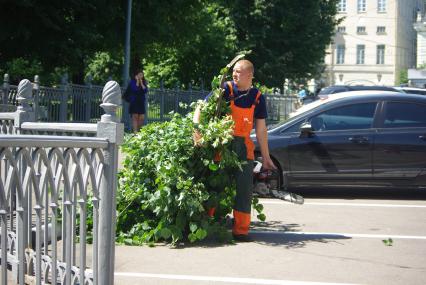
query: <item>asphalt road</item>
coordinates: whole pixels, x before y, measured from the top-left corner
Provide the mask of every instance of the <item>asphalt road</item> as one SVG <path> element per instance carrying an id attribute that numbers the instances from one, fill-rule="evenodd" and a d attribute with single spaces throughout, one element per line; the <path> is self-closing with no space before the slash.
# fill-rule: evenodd
<path id="1" fill-rule="evenodd" d="M 262 199 L 267 217 L 267 221 L 262 223 L 253 218 L 251 234 L 256 240 L 252 243 L 224 245 L 209 241 L 194 245 L 187 245 L 174 249 L 164 245 L 159 245 L 153 248 L 145 247 L 131 247 L 117 246 L 116 251 L 116 271 L 115 284 L 304 284 L 426 284 L 426 191 L 407 192 L 403 191 L 369 191 L 315 191 L 305 192 L 305 204 L 301 206 L 271 199 Z M 382 241 L 390 239 L 394 242 L 386 244 Z"/>

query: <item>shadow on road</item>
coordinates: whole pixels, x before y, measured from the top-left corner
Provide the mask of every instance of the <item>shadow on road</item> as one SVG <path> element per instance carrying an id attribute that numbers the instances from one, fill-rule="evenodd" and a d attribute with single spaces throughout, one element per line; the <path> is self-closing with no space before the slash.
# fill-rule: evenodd
<path id="1" fill-rule="evenodd" d="M 269 246 L 282 246 L 286 248 L 303 248 L 309 243 L 315 242 L 320 243 L 338 242 L 338 240 L 345 240 L 351 238 L 346 236 L 333 234 L 308 234 L 302 233 L 303 230 L 299 224 L 287 224 L 281 221 L 269 221 L 265 222 L 255 221 L 251 223 L 250 230 L 250 236 L 254 239 L 253 243 Z M 216 237 L 208 237 L 207 239 L 193 243 L 188 241 L 182 242 L 172 248 L 178 249 L 193 248 L 214 248 L 232 246 L 237 244 L 233 242 L 221 242 L 216 239 Z M 164 246 L 168 246 L 165 243 Z"/>
<path id="2" fill-rule="evenodd" d="M 283 246 L 286 248 L 304 248 L 308 243 L 317 242 L 322 243 L 337 242 L 337 240 L 343 240 L 351 238 L 342 235 L 308 234 L 300 234 L 301 229 L 299 224 L 286 224 L 280 221 L 269 221 L 267 222 L 253 222 L 252 225 L 250 235 L 254 238 L 254 242 L 260 244 L 274 246 Z"/>
<path id="3" fill-rule="evenodd" d="M 301 229 L 300 225 L 295 223 L 289 224 L 287 224 L 281 221 L 271 221 L 269 220 L 264 222 L 258 221 L 253 221 L 251 224 L 251 230 L 258 231 L 279 231 L 284 232 L 282 231 L 289 232 L 296 232 L 301 230 Z"/>

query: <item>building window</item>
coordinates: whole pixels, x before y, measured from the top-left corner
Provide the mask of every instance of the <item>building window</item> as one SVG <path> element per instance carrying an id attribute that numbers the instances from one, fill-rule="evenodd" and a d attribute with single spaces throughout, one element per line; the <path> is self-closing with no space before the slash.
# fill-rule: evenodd
<path id="1" fill-rule="evenodd" d="M 356 64 L 364 64 L 365 62 L 365 45 L 357 45 L 357 53 Z"/>
<path id="2" fill-rule="evenodd" d="M 336 54 L 337 56 L 336 63 L 339 64 L 344 64 L 345 52 L 345 45 L 340 44 L 338 45 L 337 46 L 337 50 Z"/>
<path id="3" fill-rule="evenodd" d="M 344 26 L 340 26 L 337 28 L 337 32 L 339 33 L 343 33 L 341 34 L 346 33 L 346 27 Z"/>
<path id="4" fill-rule="evenodd" d="M 358 13 L 362 12 L 366 12 L 366 0 L 358 0 L 357 7 L 357 9 Z"/>
<path id="5" fill-rule="evenodd" d="M 386 12 L 386 0 L 377 0 L 377 11 L 380 12 Z"/>
<path id="6" fill-rule="evenodd" d="M 377 45 L 377 56 L 376 63 L 379 64 L 384 64 L 385 58 L 385 45 Z"/>
<path id="7" fill-rule="evenodd" d="M 337 11 L 340 12 L 346 12 L 346 0 L 339 0 L 339 1 L 337 5 Z"/>
<path id="8" fill-rule="evenodd" d="M 384 26 L 377 26 L 377 34 L 385 34 L 386 32 L 386 27 Z"/>
<path id="9" fill-rule="evenodd" d="M 357 34 L 366 34 L 366 30 L 365 26 L 358 26 L 357 29 Z"/>

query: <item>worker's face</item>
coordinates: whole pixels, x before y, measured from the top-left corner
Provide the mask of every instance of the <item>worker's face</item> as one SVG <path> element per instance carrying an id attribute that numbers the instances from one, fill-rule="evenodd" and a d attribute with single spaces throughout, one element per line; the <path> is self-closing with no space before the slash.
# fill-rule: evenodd
<path id="1" fill-rule="evenodd" d="M 233 80 L 237 87 L 248 88 L 250 87 L 252 83 L 253 75 L 251 71 L 242 64 L 237 63 L 234 67 L 233 72 Z"/>

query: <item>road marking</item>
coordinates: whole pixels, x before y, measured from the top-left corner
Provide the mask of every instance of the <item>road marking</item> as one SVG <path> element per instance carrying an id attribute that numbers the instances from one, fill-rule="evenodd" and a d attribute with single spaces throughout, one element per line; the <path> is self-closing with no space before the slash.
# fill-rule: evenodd
<path id="1" fill-rule="evenodd" d="M 366 203 L 342 203 L 320 202 L 305 202 L 304 205 L 308 205 L 329 206 L 342 206 L 363 207 L 378 207 L 399 208 L 426 208 L 426 205 L 421 205 L 399 204 L 376 204 L 370 203 L 372 204 Z M 289 202 L 279 201 L 268 201 L 260 200 L 260 204 L 280 204 L 285 205 L 289 204 Z"/>
<path id="2" fill-rule="evenodd" d="M 341 233 L 319 232 L 302 232 L 280 231 L 266 231 L 252 230 L 249 232 L 256 234 L 256 233 L 265 234 L 288 235 L 303 235 L 318 236 L 326 238 L 334 238 L 338 237 L 343 238 L 370 238 L 385 239 L 389 238 L 396 239 L 413 239 L 426 240 L 426 236 L 414 236 L 404 235 L 382 234 L 365 234 L 345 233 Z"/>
<path id="3" fill-rule="evenodd" d="M 114 276 L 119 276 L 141 278 L 156 278 L 160 279 L 181 280 L 197 281 L 220 282 L 232 283 L 249 284 L 254 284 L 277 285 L 323 285 L 349 285 L 349 283 L 336 283 L 314 282 L 295 281 L 285 280 L 268 279 L 246 278 L 224 277 L 207 276 L 191 275 L 160 274 L 143 273 L 131 272 L 115 272 Z"/>

